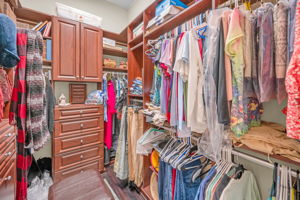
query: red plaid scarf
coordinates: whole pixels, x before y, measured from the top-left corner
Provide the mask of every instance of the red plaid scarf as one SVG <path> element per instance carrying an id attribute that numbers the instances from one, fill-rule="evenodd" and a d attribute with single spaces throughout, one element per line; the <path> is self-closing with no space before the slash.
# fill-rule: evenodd
<path id="1" fill-rule="evenodd" d="M 14 86 L 12 94 L 10 111 L 9 118 L 10 124 L 16 124 L 18 129 L 17 140 L 17 185 L 16 200 L 25 200 L 27 197 L 27 178 L 29 167 L 31 166 L 32 158 L 30 152 L 25 148 L 26 128 L 26 83 L 25 78 L 26 60 L 27 38 L 27 31 L 24 29 L 18 29 L 17 34 L 17 45 L 18 53 L 20 60 L 16 68 L 15 75 Z"/>

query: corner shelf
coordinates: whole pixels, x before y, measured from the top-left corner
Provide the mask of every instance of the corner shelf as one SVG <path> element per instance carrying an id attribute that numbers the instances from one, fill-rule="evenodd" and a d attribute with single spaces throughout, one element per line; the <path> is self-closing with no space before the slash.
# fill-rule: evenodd
<path id="1" fill-rule="evenodd" d="M 152 39 L 158 38 L 161 35 L 171 30 L 188 20 L 194 17 L 198 14 L 209 9 L 212 5 L 211 0 L 201 0 L 203 1 L 196 2 L 189 7 L 185 9 L 172 18 L 154 28 L 151 31 L 147 32 L 146 30 L 145 38 Z"/>
<path id="2" fill-rule="evenodd" d="M 128 94 L 128 97 L 137 98 L 143 98 L 143 95 L 132 94 Z"/>
<path id="3" fill-rule="evenodd" d="M 136 36 L 136 37 L 129 41 L 129 45 L 132 46 L 133 46 L 141 42 L 143 42 L 143 33 L 140 34 Z"/>
<path id="4" fill-rule="evenodd" d="M 51 66 L 52 65 L 52 61 L 50 60 L 43 60 L 43 65 L 50 65 Z"/>
<path id="5" fill-rule="evenodd" d="M 122 68 L 113 68 L 111 67 L 103 66 L 103 70 L 110 71 L 123 72 L 127 72 L 128 71 L 127 67 L 126 69 Z"/>
<path id="6" fill-rule="evenodd" d="M 50 36 L 43 36 L 43 39 L 48 39 L 52 40 L 52 37 Z"/>
<path id="7" fill-rule="evenodd" d="M 127 52 L 125 51 L 111 48 L 103 47 L 103 54 L 114 56 L 123 57 L 127 57 Z"/>

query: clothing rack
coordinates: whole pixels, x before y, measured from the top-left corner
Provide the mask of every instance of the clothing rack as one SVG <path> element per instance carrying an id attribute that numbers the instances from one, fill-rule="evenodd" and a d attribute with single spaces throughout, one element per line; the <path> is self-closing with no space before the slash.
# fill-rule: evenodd
<path id="1" fill-rule="evenodd" d="M 265 161 L 264 160 L 253 157 L 246 154 L 233 149 L 231 153 L 236 156 L 240 157 L 247 160 L 262 166 L 273 169 L 274 167 L 274 165 L 272 163 Z M 293 170 L 292 170 L 291 174 L 293 177 L 297 177 L 297 173 Z"/>
<path id="2" fill-rule="evenodd" d="M 274 167 L 274 166 L 271 162 L 271 161 L 268 162 L 259 158 L 257 158 L 253 156 L 249 155 L 245 153 L 243 153 L 234 149 L 233 148 L 231 152 L 233 156 L 234 155 L 252 162 L 258 164 L 258 165 L 273 169 Z M 157 126 L 158 127 L 170 132 L 174 133 L 177 131 L 169 127 L 163 126 Z M 197 137 L 192 135 L 191 138 L 192 143 L 195 144 L 196 144 L 198 139 Z M 296 171 L 292 170 L 292 175 L 293 177 L 297 177 L 297 175 Z M 156 125 L 152 123 L 151 124 L 155 126 L 156 126 Z"/>

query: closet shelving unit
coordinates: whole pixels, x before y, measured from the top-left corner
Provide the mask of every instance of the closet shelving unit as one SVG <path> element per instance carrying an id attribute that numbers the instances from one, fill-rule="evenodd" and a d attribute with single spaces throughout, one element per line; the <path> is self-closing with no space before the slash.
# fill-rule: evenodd
<path id="1" fill-rule="evenodd" d="M 125 29 L 119 34 L 117 34 L 109 31 L 103 30 L 103 37 L 105 37 L 116 41 L 116 44 L 123 47 L 127 47 L 127 29 Z M 113 49 L 114 48 L 103 47 L 103 55 L 107 55 L 119 57 L 127 58 L 127 51 L 123 50 Z M 122 72 L 126 73 L 128 72 L 128 68 L 117 68 L 119 67 L 114 68 L 105 66 L 103 66 L 103 71 L 118 72 Z"/>
<path id="2" fill-rule="evenodd" d="M 189 7 L 178 14 L 172 18 L 157 26 L 148 31 L 147 32 L 146 28 L 149 22 L 155 16 L 155 7 L 162 1 L 160 0 L 154 2 L 139 15 L 129 24 L 128 29 L 128 82 L 129 88 L 132 84 L 132 81 L 137 77 L 142 77 L 143 83 L 143 96 L 128 94 L 128 101 L 133 98 L 142 98 L 144 107 L 150 100 L 150 93 L 152 85 L 153 71 L 153 63 L 144 52 L 150 47 L 147 46 L 148 40 L 155 39 L 167 32 L 170 31 L 179 25 L 212 7 L 211 0 L 203 0 L 199 2 L 196 2 L 192 0 L 181 0 L 189 6 Z M 143 193 L 148 199 L 152 199 L 151 196 L 149 187 L 150 177 L 153 170 L 150 167 L 150 160 L 149 156 L 144 156 L 144 176 L 143 185 L 141 189 Z M 143 22 L 143 32 L 135 37 L 133 37 L 133 29 L 137 26 Z M 148 129 L 152 125 L 145 122 L 144 125 L 144 131 Z"/>
<path id="3" fill-rule="evenodd" d="M 131 99 L 143 99 L 143 95 L 138 95 L 130 94 L 130 90 L 129 89 L 132 85 L 135 78 L 138 77 L 143 77 L 143 33 L 140 34 L 135 37 L 133 37 L 133 31 L 135 27 L 136 27 L 143 22 L 143 13 L 141 13 L 131 22 L 127 28 L 127 38 L 128 42 L 127 46 L 128 50 L 128 101 L 129 103 Z M 144 86 L 144 79 L 143 81 L 143 88 Z"/>
<path id="4" fill-rule="evenodd" d="M 135 77 L 140 76 L 143 80 L 143 93 L 142 97 L 144 106 L 150 101 L 150 93 L 152 84 L 153 70 L 153 63 L 144 52 L 149 48 L 147 44 L 149 40 L 156 39 L 160 36 L 172 30 L 183 23 L 204 12 L 212 8 L 212 0 L 204 0 L 196 2 L 192 0 L 181 0 L 189 6 L 189 7 L 170 19 L 148 31 L 146 28 L 149 22 L 155 16 L 155 7 L 162 1 L 160 0 L 153 3 L 134 19 L 128 27 L 128 69 L 129 85 L 131 85 Z M 144 195 L 149 199 L 152 199 L 149 188 L 150 175 L 155 170 L 150 167 L 150 160 L 149 156 L 144 156 L 144 181 L 141 190 Z M 267 157 L 270 158 L 274 161 L 280 163 L 284 163 L 291 166 L 299 166 L 300 163 L 290 160 L 281 156 L 273 155 Z M 246 151 L 249 155 L 253 156 L 253 154 L 266 158 L 266 154 L 251 149 L 245 146 L 243 146 L 236 149 L 240 151 Z M 144 29 L 143 33 L 133 38 L 132 31 L 140 22 L 144 22 Z M 215 0 L 215 7 L 226 2 L 226 0 Z M 145 132 L 152 125 L 145 122 L 144 127 Z M 129 99 L 137 97 L 129 94 Z M 251 1 L 253 4 L 255 1 Z"/>
<path id="5" fill-rule="evenodd" d="M 52 21 L 52 16 L 38 11 L 27 8 L 17 8 L 16 7 L 15 12 L 17 18 L 17 22 L 20 22 L 28 24 L 31 26 L 34 26 L 38 24 L 39 22 L 44 21 Z M 43 63 L 43 65 L 52 67 L 52 60 L 45 60 L 44 58 Z M 51 36 L 48 37 L 43 37 L 44 40 L 49 39 L 53 40 Z M 51 28 L 52 30 L 52 27 Z"/>

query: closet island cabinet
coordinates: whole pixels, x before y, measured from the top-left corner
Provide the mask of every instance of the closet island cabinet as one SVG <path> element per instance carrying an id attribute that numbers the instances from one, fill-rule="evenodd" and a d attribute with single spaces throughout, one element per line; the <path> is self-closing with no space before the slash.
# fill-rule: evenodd
<path id="1" fill-rule="evenodd" d="M 72 81 L 101 82 L 102 78 L 102 53 L 103 49 L 102 44 L 103 33 L 101 29 L 85 24 L 71 20 L 59 17 L 53 17 L 53 80 L 58 81 Z"/>

